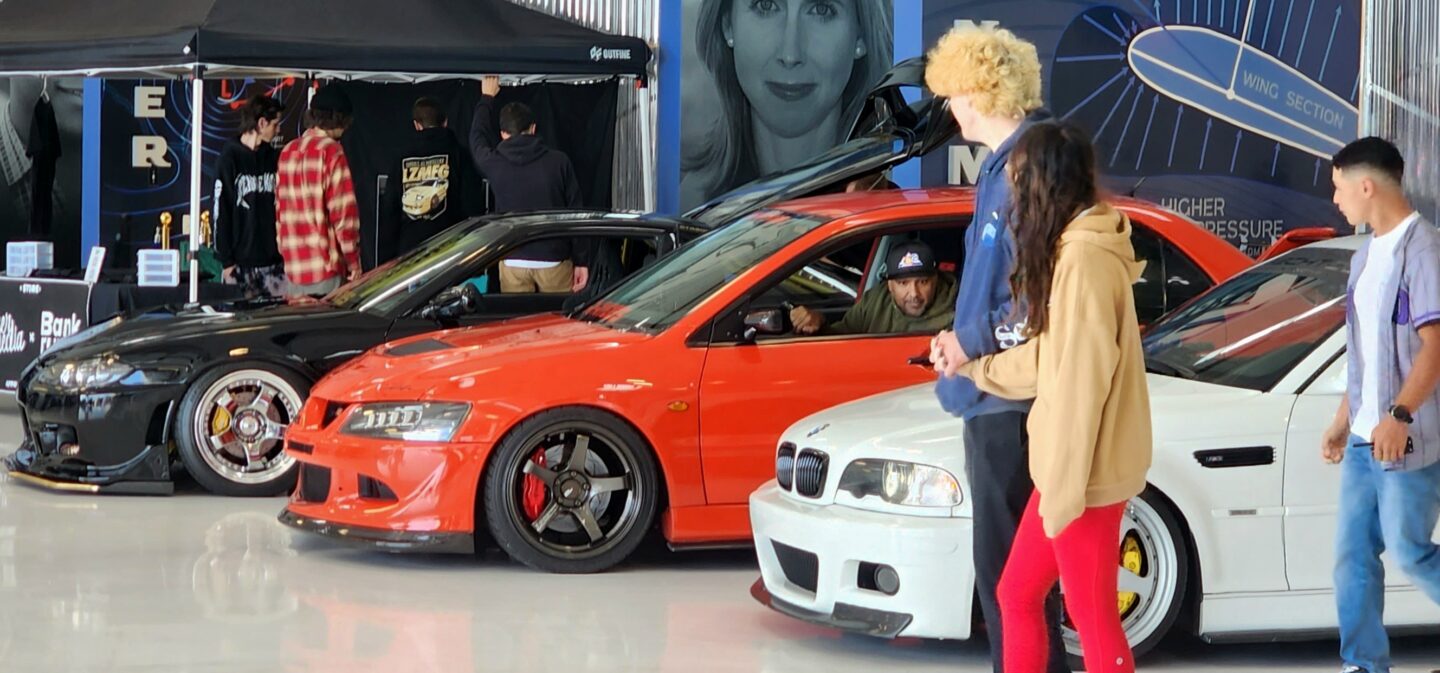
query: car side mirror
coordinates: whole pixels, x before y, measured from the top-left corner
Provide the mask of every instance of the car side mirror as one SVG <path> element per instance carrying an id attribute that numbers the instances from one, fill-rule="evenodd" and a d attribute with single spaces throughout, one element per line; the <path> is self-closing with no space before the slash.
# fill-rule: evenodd
<path id="1" fill-rule="evenodd" d="M 781 309 L 767 309 L 748 312 L 743 320 L 745 328 L 741 340 L 746 343 L 754 343 L 759 336 L 766 336 L 783 335 L 787 332 L 786 319 L 786 313 Z"/>
<path id="2" fill-rule="evenodd" d="M 425 306 L 419 316 L 424 319 L 445 320 L 453 320 L 466 315 L 474 313 L 478 310 L 481 300 L 481 294 L 472 284 L 466 283 L 456 287 L 448 289 L 440 293 Z"/>

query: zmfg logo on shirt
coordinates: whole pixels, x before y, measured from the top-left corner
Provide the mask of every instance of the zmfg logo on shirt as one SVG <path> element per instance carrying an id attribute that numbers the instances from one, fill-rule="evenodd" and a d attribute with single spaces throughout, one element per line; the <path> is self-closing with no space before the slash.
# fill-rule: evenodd
<path id="1" fill-rule="evenodd" d="M 444 155 L 408 158 L 402 162 L 402 204 L 405 214 L 413 219 L 434 219 L 446 212 L 448 204 L 448 192 L 451 169 L 448 156 Z"/>
<path id="2" fill-rule="evenodd" d="M 595 62 L 621 60 L 630 60 L 633 52 L 629 49 L 606 49 L 596 46 L 590 50 L 590 59 Z"/>

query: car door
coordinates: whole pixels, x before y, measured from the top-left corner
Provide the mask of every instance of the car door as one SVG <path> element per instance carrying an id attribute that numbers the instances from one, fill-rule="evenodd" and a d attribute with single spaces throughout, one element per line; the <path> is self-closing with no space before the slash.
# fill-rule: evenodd
<path id="1" fill-rule="evenodd" d="M 1340 490 L 1340 467 L 1323 462 L 1320 452 L 1321 436 L 1333 417 L 1345 392 L 1347 358 L 1342 354 L 1320 372 L 1318 376 L 1296 400 L 1292 413 L 1286 441 L 1283 499 L 1285 515 L 1284 529 L 1287 579 L 1291 590 L 1317 590 L 1333 588 L 1334 543 Z M 1395 583 L 1398 574 L 1393 567 L 1387 567 L 1387 584 Z"/>
<path id="2" fill-rule="evenodd" d="M 832 285 L 814 279 L 815 264 L 827 259 L 858 256 L 874 245 L 878 237 L 904 233 L 893 227 L 820 249 L 758 286 L 744 299 L 720 314 L 713 325 L 700 386 L 700 436 L 706 498 L 709 505 L 743 504 L 754 489 L 774 475 L 773 457 L 778 437 L 786 428 L 808 415 L 845 402 L 935 379 L 933 371 L 907 363 L 913 357 L 927 353 L 933 331 L 902 334 L 828 334 L 801 336 L 790 333 L 759 337 L 752 342 L 744 339 L 745 315 L 779 308 L 788 312 L 787 303 L 805 303 L 827 315 L 827 324 L 833 324 L 857 299 L 858 289 L 825 291 Z M 915 227 L 964 226 L 952 222 L 908 226 Z M 883 282 L 870 290 L 888 294 Z M 870 276 L 869 269 L 858 278 Z"/>
<path id="3" fill-rule="evenodd" d="M 1285 534 L 1287 575 L 1291 590 L 1333 589 L 1333 563 L 1339 499 L 1345 496 L 1341 486 L 1341 467 L 1323 462 L 1320 455 L 1321 436 L 1333 417 L 1346 390 L 1348 357 L 1342 352 L 1323 371 L 1297 400 L 1291 419 L 1285 466 Z M 1388 554 L 1384 554 L 1385 586 L 1392 588 L 1409 586 L 1410 582 Z M 1435 539 L 1440 542 L 1440 527 L 1436 527 Z M 1343 333 L 1334 338 L 1343 344 Z"/>

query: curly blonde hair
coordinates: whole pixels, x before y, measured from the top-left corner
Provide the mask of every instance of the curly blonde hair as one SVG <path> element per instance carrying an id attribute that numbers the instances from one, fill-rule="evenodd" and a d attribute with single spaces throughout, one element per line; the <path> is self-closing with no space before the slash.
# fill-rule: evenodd
<path id="1" fill-rule="evenodd" d="M 993 28 L 968 26 L 951 29 L 929 53 L 925 77 L 928 88 L 938 96 L 947 97 L 967 95 L 973 108 L 982 115 L 1021 118 L 1042 106 L 1041 66 L 1035 45 L 1019 38 L 1009 30 Z"/>

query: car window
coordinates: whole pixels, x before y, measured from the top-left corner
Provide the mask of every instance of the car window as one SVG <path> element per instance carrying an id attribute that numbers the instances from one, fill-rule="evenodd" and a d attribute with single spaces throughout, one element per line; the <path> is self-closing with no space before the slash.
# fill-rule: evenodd
<path id="1" fill-rule="evenodd" d="M 562 237 L 572 245 L 571 268 L 584 264 L 589 276 L 588 289 L 598 287 L 607 289 L 657 259 L 661 245 L 660 236 L 615 233 L 603 235 L 583 234 Z M 504 293 L 505 283 L 500 279 L 504 274 L 523 283 L 529 281 L 528 286 L 517 287 L 513 283 L 511 294 L 571 294 L 570 290 L 547 292 L 535 280 L 537 273 L 526 274 L 525 270 L 544 272 L 553 267 L 522 261 L 512 266 L 512 260 L 516 259 L 514 251 L 504 253 L 504 260 L 490 264 L 462 282 L 472 284 L 483 294 Z M 541 242 L 558 239 L 553 237 L 537 240 Z"/>
<path id="2" fill-rule="evenodd" d="M 759 302 L 769 306 L 794 305 L 817 305 L 847 307 L 854 304 L 860 293 L 860 285 L 869 255 L 874 246 L 874 239 L 868 239 L 814 259 L 779 283 L 772 286 L 761 295 Z"/>
<path id="3" fill-rule="evenodd" d="M 811 254 L 798 269 L 766 284 L 753 293 L 740 312 L 723 318 L 714 335 L 717 342 L 738 342 L 745 330 L 745 315 L 778 310 L 785 332 L 757 335 L 756 340 L 935 332 L 953 322 L 955 276 L 950 271 L 942 271 L 927 280 L 906 279 L 907 286 L 896 288 L 901 297 L 925 303 L 916 305 L 922 315 L 906 318 L 884 277 L 887 252 L 898 245 L 930 239 L 954 240 L 953 232 L 963 232 L 963 224 L 917 223 L 910 229 L 863 237 Z M 845 284 L 837 283 L 829 272 L 837 258 L 865 259 L 865 269 L 849 269 L 851 281 Z M 937 267 L 956 253 L 942 255 L 936 251 Z M 862 292 L 856 292 L 862 276 L 870 287 Z M 921 236 L 938 232 L 940 236 Z M 881 279 L 871 284 L 869 278 Z"/>
<path id="4" fill-rule="evenodd" d="M 417 293 L 439 291 L 434 285 L 458 265 L 475 263 L 509 231 L 508 226 L 480 223 L 453 227 L 427 240 L 415 249 L 366 273 L 328 295 L 325 301 L 340 307 L 388 315 L 415 297 Z"/>
<path id="5" fill-rule="evenodd" d="M 758 263 L 826 222 L 829 218 L 773 209 L 763 209 L 725 227 L 700 237 L 633 276 L 589 306 L 580 314 L 580 318 L 624 330 L 635 329 L 658 332 L 668 328 L 683 317 L 694 306 Z"/>
<path id="6" fill-rule="evenodd" d="M 1213 287 L 1211 279 L 1190 257 L 1169 242 L 1163 244 L 1163 256 L 1165 279 L 1165 311 L 1174 310 Z"/>
<path id="7" fill-rule="evenodd" d="M 1344 326 L 1346 288 L 1351 252 L 1340 248 L 1300 248 L 1231 278 L 1153 325 L 1144 340 L 1147 365 L 1156 373 L 1221 385 L 1268 391 L 1329 336 Z"/>
<path id="8" fill-rule="evenodd" d="M 1157 234 L 1142 226 L 1132 226 L 1132 242 L 1137 260 L 1145 263 L 1140 279 L 1134 285 L 1135 306 L 1138 320 L 1143 325 L 1148 325 L 1161 317 L 1167 310 L 1165 276 L 1163 249 L 1164 243 Z"/>

